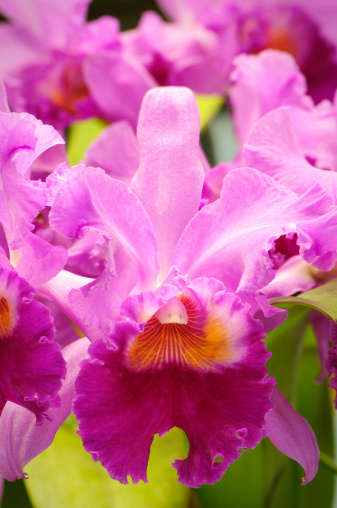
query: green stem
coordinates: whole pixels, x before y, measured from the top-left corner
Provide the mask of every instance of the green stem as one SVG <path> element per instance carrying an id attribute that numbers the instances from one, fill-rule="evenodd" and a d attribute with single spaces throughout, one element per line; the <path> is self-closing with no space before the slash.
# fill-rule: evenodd
<path id="1" fill-rule="evenodd" d="M 334 459 L 333 459 L 328 455 L 325 453 L 321 451 L 320 452 L 320 458 L 319 460 L 321 464 L 323 464 L 332 471 L 336 474 L 337 474 L 337 464 Z"/>

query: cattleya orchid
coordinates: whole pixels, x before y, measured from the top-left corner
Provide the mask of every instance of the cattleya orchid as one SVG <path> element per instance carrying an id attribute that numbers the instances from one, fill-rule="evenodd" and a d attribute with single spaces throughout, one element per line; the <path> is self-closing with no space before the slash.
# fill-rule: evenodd
<path id="1" fill-rule="evenodd" d="M 137 61 L 124 56 L 119 38 L 119 24 L 117 19 L 106 16 L 86 24 L 86 16 L 90 0 L 71 0 L 67 2 L 61 0 L 42 2 L 33 0 L 29 6 L 19 2 L 0 1 L 0 10 L 11 22 L 0 24 L 1 55 L 0 76 L 5 81 L 8 92 L 11 109 L 15 111 L 25 111 L 33 114 L 38 118 L 61 129 L 80 119 L 96 116 L 109 120 L 124 118 L 135 124 L 142 98 L 145 92 L 156 83 Z M 104 67 L 105 75 L 103 82 L 100 78 Z M 128 100 L 124 100 L 126 88 Z"/>
<path id="2" fill-rule="evenodd" d="M 237 152 L 233 161 L 219 164 L 206 174 L 203 197 L 210 202 L 217 199 L 221 191 L 223 177 L 233 169 L 248 165 L 275 177 L 287 186 L 288 178 L 293 180 L 292 190 L 302 193 L 318 182 L 331 196 L 335 192 L 333 184 L 335 176 L 330 172 L 312 171 L 312 167 L 336 170 L 336 105 L 326 100 L 316 106 L 308 95 L 305 78 L 291 56 L 275 50 L 267 50 L 255 55 L 240 55 L 235 58 L 229 91 L 229 96 L 233 109 L 233 124 L 238 144 Z M 331 180 L 329 190 L 325 183 Z M 302 167 L 301 179 L 297 178 Z M 256 152 L 256 159 L 251 155 Z"/>
<path id="3" fill-rule="evenodd" d="M 79 120 L 90 117 L 99 117 L 106 121 L 125 119 L 135 128 L 142 98 L 147 90 L 157 85 L 187 85 L 200 92 L 209 92 L 218 87 L 219 72 L 209 72 L 210 66 L 217 66 L 215 51 L 217 43 L 215 35 L 201 26 L 194 29 L 163 22 L 157 14 L 149 12 L 144 15 L 138 28 L 120 34 L 118 20 L 108 15 L 90 22 L 85 21 L 90 0 L 70 0 L 66 6 L 63 0 L 40 2 L 34 0 L 28 10 L 18 2 L 10 3 L 0 0 L 0 10 L 11 23 L 0 23 L 0 40 L 3 41 L 0 68 L 0 77 L 6 81 L 11 108 L 16 111 L 26 111 L 59 129 L 66 127 Z"/>
<path id="4" fill-rule="evenodd" d="M 50 245 L 47 241 L 33 233 L 33 219 L 46 203 L 47 196 L 45 182 L 33 179 L 42 167 L 41 156 L 45 165 L 50 157 L 48 152 L 64 142 L 56 131 L 27 113 L 10 113 L 3 87 L 0 88 L 0 126 L 2 133 L 2 143 L 0 153 L 2 206 L 0 216 L 1 223 L 0 272 L 0 360 L 2 366 L 0 380 L 0 421 L 1 433 L 0 474 L 11 480 L 24 476 L 23 468 L 29 460 L 50 444 L 57 429 L 70 412 L 74 381 L 72 366 L 78 364 L 80 355 L 84 356 L 86 350 L 77 344 L 78 336 L 69 322 L 53 304 L 48 302 L 51 313 L 37 294 L 37 287 L 57 274 L 64 265 L 67 257 L 67 251 L 63 247 Z M 66 351 L 65 358 L 60 346 L 73 342 Z"/>
<path id="5" fill-rule="evenodd" d="M 0 169 L 0 499 L 6 480 L 31 477 L 27 489 L 36 481 L 55 488 L 55 477 L 49 483 L 48 454 L 60 453 L 59 441 L 66 433 L 69 469 L 79 474 L 76 460 L 91 460 L 73 434 L 73 423 L 59 428 L 74 412 L 85 450 L 121 483 L 152 480 L 148 486 L 138 486 L 148 492 L 170 477 L 165 474 L 153 481 L 147 470 L 153 439 L 177 428 L 168 438 L 181 450 L 172 456 L 187 506 L 191 488 L 219 481 L 232 463 L 265 438 L 304 468 L 303 485 L 315 478 L 319 461 L 332 462 L 323 452 L 333 453 L 331 414 L 331 447 L 327 447 L 327 425 L 323 441 L 318 424 L 303 404 L 303 391 L 310 391 L 310 411 L 331 411 L 331 399 L 323 387 L 337 389 L 337 324 L 337 313 L 327 296 L 336 292 L 337 241 L 336 196 L 336 105 L 337 67 L 335 21 L 337 11 L 333 1 L 277 0 L 157 0 L 173 22 L 164 21 L 154 12 L 143 13 L 137 28 L 120 33 L 118 20 L 109 16 L 86 22 L 90 0 L 0 0 L 0 11 L 7 20 L 0 23 Z M 234 160 L 211 168 L 199 144 L 199 111 L 192 91 L 171 85 L 187 86 L 197 93 L 227 94 L 238 144 Z M 261 453 L 268 471 L 260 485 L 262 504 L 274 505 L 274 492 L 283 489 L 284 458 L 266 443 L 242 458 L 213 490 L 223 493 L 237 473 L 245 481 L 245 461 Z M 75 135 L 90 124 L 71 127 L 73 122 L 95 116 L 110 123 L 90 145 Z M 316 354 L 309 322 L 317 338 L 318 372 L 303 373 L 310 338 L 310 354 Z M 309 309 L 291 309 L 288 322 L 285 309 L 276 307 L 284 302 L 309 304 Z M 80 164 L 70 167 L 65 150 L 70 138 L 69 160 L 74 161 L 73 147 L 78 144 Z M 104 485 L 137 495 L 138 487 L 125 488 L 110 480 Z M 326 404 L 311 404 L 315 388 L 326 397 Z M 50 446 L 60 429 L 52 448 L 30 465 L 30 461 Z M 151 460 L 154 456 L 165 440 L 156 439 Z M 98 465 L 97 472 L 106 483 L 106 472 Z M 201 111 L 209 99 L 198 98 Z M 326 384 L 307 385 L 310 378 Z M 316 482 L 320 483 L 326 471 L 320 470 Z M 221 111 L 209 133 L 226 112 Z M 300 492 L 310 496 L 312 485 Z M 219 108 L 223 97 L 214 97 Z M 201 499 L 207 487 L 199 490 Z"/>
<path id="6" fill-rule="evenodd" d="M 230 63 L 238 53 L 251 53 L 255 54 L 266 49 L 274 49 L 283 51 L 292 55 L 295 59 L 308 81 L 309 92 L 316 102 L 325 98 L 332 99 L 337 83 L 337 75 L 336 36 L 334 28 L 336 21 L 336 11 L 333 4 L 330 0 L 308 2 L 303 0 L 253 0 L 248 2 L 244 0 L 215 0 L 211 2 L 207 0 L 178 0 L 174 1 L 158 0 L 159 4 L 170 18 L 188 25 L 199 24 L 214 32 L 218 39 L 217 60 L 222 66 L 223 80 L 222 91 L 228 84 L 228 78 L 231 70 Z"/>
<path id="7" fill-rule="evenodd" d="M 176 425 L 184 430 L 191 444 L 188 458 L 174 462 L 181 481 L 190 487 L 219 480 L 229 464 L 238 458 L 243 449 L 253 448 L 267 433 L 280 449 L 300 462 L 306 470 L 306 481 L 312 479 L 317 469 L 318 451 L 314 436 L 307 424 L 291 407 L 268 376 L 265 363 L 270 356 L 262 341 L 266 331 L 283 321 L 285 313 L 272 307 L 260 292 L 275 276 L 274 263 L 269 254 L 277 237 L 296 234 L 302 257 L 320 268 L 332 267 L 336 256 L 328 235 L 321 237 L 316 228 L 318 224 L 323 228 L 335 212 L 332 200 L 317 186 L 300 198 L 268 177 L 250 168 L 237 169 L 226 176 L 220 199 L 199 211 L 204 175 L 198 144 L 199 123 L 197 106 L 191 92 L 183 88 L 158 88 L 148 93 L 144 99 L 138 124 L 139 166 L 130 184 L 112 179 L 101 170 L 80 165 L 69 169 L 62 167 L 48 179 L 52 228 L 69 238 L 80 238 L 88 232 L 101 235 L 105 243 L 105 266 L 98 277 L 92 280 L 64 271 L 40 288 L 41 294 L 52 299 L 93 342 L 89 349 L 90 360 L 83 362 L 76 384 L 77 394 L 74 407 L 85 448 L 106 467 L 112 477 L 124 483 L 130 475 L 134 481 L 145 480 L 150 446 L 155 433 L 163 434 Z M 292 425 L 301 430 L 301 440 L 290 430 Z"/>

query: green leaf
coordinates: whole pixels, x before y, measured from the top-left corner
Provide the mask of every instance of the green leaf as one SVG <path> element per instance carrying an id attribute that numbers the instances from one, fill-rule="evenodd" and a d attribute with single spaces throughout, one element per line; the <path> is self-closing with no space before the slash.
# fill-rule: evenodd
<path id="1" fill-rule="evenodd" d="M 11 508 L 15 507 L 26 508 L 33 508 L 28 497 L 24 483 L 23 479 L 19 479 L 13 482 L 5 480 L 4 490 L 3 495 L 1 501 L 0 499 L 1 508 Z"/>
<path id="2" fill-rule="evenodd" d="M 308 324 L 308 309 L 295 306 L 288 311 L 288 318 L 282 325 L 271 332 L 269 332 L 266 341 L 268 350 L 272 353 L 272 358 L 266 363 L 271 376 L 275 377 L 278 387 L 293 406 L 296 402 L 297 375 L 304 337 L 306 333 Z"/>
<path id="3" fill-rule="evenodd" d="M 334 457 L 333 428 L 333 410 L 329 394 L 328 381 L 321 383 L 314 382 L 320 372 L 320 366 L 317 357 L 317 341 L 312 330 L 312 326 L 309 326 L 305 341 L 304 347 L 299 370 L 298 399 L 297 409 L 303 417 L 307 419 L 315 433 L 319 449 L 331 457 Z M 330 508 L 332 504 L 335 476 L 331 470 L 320 464 L 318 472 L 314 480 L 300 490 L 301 495 L 299 499 L 298 508 Z"/>
<path id="4" fill-rule="evenodd" d="M 219 111 L 223 105 L 225 101 L 224 97 L 215 94 L 213 95 L 196 95 L 200 113 L 201 125 L 201 130 L 203 130 L 207 125 Z"/>
<path id="5" fill-rule="evenodd" d="M 51 446 L 24 468 L 30 477 L 25 481 L 30 497 L 35 508 L 92 508 L 96 506 L 102 508 L 185 508 L 189 503 L 190 489 L 177 482 L 176 470 L 170 466 L 174 459 L 186 456 L 183 433 L 178 429 L 173 429 L 161 439 L 156 435 L 151 450 L 148 472 L 149 484 L 142 483 L 135 485 L 122 485 L 118 482 L 111 479 L 100 463 L 93 461 L 91 455 L 85 452 L 79 436 L 75 432 L 74 425 L 67 421 L 58 431 Z"/>
<path id="6" fill-rule="evenodd" d="M 221 480 L 214 485 L 204 485 L 198 489 L 197 493 L 203 508 L 254 508 L 258 507 L 260 508 L 264 507 L 266 466 L 263 447 L 261 443 L 254 449 L 245 451 L 238 460 L 231 464 Z"/>
<path id="7" fill-rule="evenodd" d="M 271 374 L 275 374 L 278 385 L 285 393 L 302 416 L 306 418 L 314 430 L 319 448 L 330 456 L 333 456 L 332 412 L 328 393 L 327 382 L 318 385 L 315 380 L 319 373 L 320 369 L 317 358 L 317 342 L 311 326 L 306 318 L 307 310 L 303 308 L 295 307 L 290 310 L 289 320 L 279 328 L 270 333 L 267 344 L 272 346 L 274 362 L 270 368 Z M 314 508 L 318 506 L 322 508 L 331 508 L 334 482 L 334 475 L 332 471 L 321 464 L 314 480 L 305 486 L 301 486 L 300 480 L 303 475 L 303 469 L 297 463 L 284 456 L 266 439 L 265 446 L 268 468 L 268 491 L 265 508 Z M 291 352 L 288 342 L 293 340 L 296 344 Z M 284 352 L 281 348 L 284 343 Z"/>
<path id="8" fill-rule="evenodd" d="M 275 377 L 278 386 L 294 407 L 296 405 L 298 378 L 298 371 L 304 339 L 308 328 L 308 309 L 297 306 L 289 309 L 287 321 L 281 326 L 269 333 L 266 341 L 268 350 L 272 352 L 272 357 L 267 363 L 267 367 L 271 375 Z M 267 438 L 263 444 L 267 466 L 265 508 L 272 508 L 297 508 L 297 500 L 299 489 L 302 488 L 301 483 L 302 472 L 297 469 L 297 464 L 293 461 L 279 452 Z"/>
<path id="9" fill-rule="evenodd" d="M 86 150 L 94 139 L 95 139 L 107 125 L 103 121 L 97 118 L 93 118 L 91 119 L 75 123 L 69 127 L 68 135 L 67 152 L 68 159 L 71 165 L 73 166 L 84 160 Z"/>
<path id="10" fill-rule="evenodd" d="M 333 279 L 327 283 L 303 293 L 299 296 L 270 298 L 269 302 L 273 305 L 284 308 L 288 308 L 294 305 L 300 305 L 313 308 L 321 312 L 334 321 L 337 322 L 337 279 Z"/>

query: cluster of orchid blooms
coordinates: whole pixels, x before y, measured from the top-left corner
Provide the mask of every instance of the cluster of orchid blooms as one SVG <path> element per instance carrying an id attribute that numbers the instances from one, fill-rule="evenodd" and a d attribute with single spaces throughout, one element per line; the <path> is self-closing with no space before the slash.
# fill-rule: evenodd
<path id="1" fill-rule="evenodd" d="M 218 481 L 243 450 L 255 447 L 266 436 L 283 452 L 299 462 L 305 470 L 304 484 L 316 475 L 319 454 L 315 436 L 307 421 L 293 409 L 267 371 L 266 333 L 287 319 L 286 311 L 271 305 L 268 299 L 298 294 L 332 279 L 337 258 L 337 106 L 333 99 L 337 83 L 336 7 L 333 1 L 157 0 L 171 22 L 150 11 L 144 14 L 137 28 L 120 33 L 117 20 L 108 16 L 86 23 L 89 0 L 0 0 L 0 11 L 9 20 L 0 25 L 1 232 L 0 297 L 0 475 L 9 480 L 24 477 L 24 465 L 50 445 L 58 428 L 73 410 L 84 446 L 119 482 L 145 480 L 152 438 L 176 427 L 183 429 L 190 443 L 187 458 L 174 463 L 180 481 L 191 488 Z M 199 145 L 200 122 L 195 93 L 227 95 L 238 141 L 238 150 L 234 160 L 211 169 Z M 84 162 L 70 168 L 65 151 L 66 129 L 76 121 L 97 116 L 109 124 L 89 147 Z M 334 323 L 322 314 L 314 319 L 323 377 L 331 376 L 330 386 L 336 388 L 337 346 Z"/>

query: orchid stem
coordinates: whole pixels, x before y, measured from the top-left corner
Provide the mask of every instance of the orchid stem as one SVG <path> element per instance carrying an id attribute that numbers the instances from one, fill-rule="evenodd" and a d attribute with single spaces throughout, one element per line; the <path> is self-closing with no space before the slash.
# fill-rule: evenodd
<path id="1" fill-rule="evenodd" d="M 323 464 L 336 474 L 337 474 L 337 464 L 334 459 L 333 459 L 328 455 L 325 453 L 320 451 L 320 458 L 319 460 L 321 464 Z"/>

